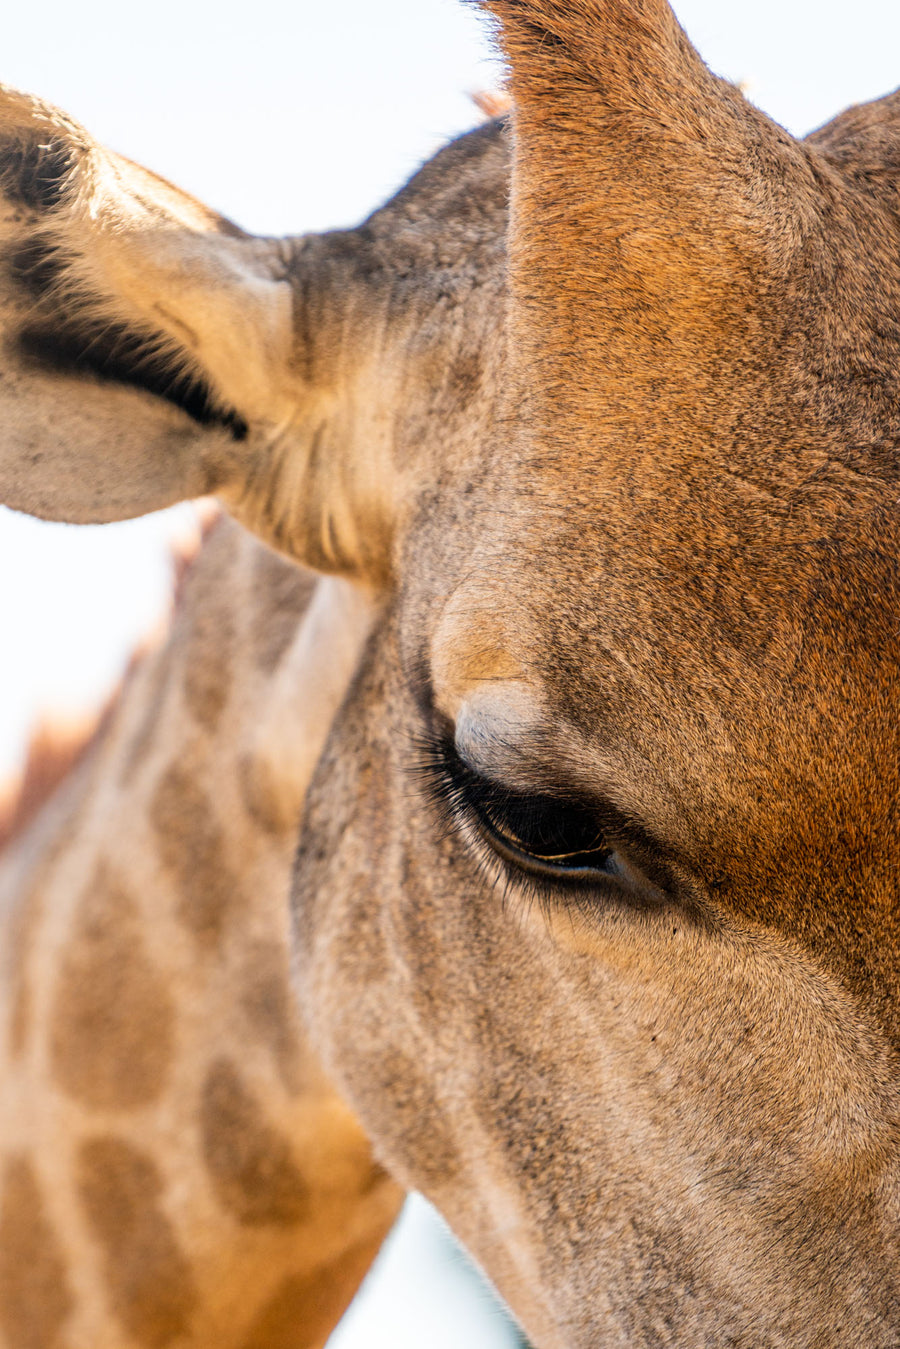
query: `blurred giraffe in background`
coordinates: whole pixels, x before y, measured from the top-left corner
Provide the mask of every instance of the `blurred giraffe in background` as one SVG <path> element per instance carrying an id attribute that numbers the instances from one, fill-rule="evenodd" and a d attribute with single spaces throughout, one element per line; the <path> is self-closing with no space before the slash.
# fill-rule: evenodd
<path id="1" fill-rule="evenodd" d="M 222 1349 L 312 1349 L 325 1343 L 396 1217 L 403 1193 L 374 1162 L 358 1122 L 330 1088 L 309 1048 L 289 984 L 288 882 L 305 785 L 368 629 L 367 601 L 338 582 L 320 582 L 277 557 L 225 517 L 219 517 L 183 579 L 168 638 L 138 659 L 93 739 L 43 807 L 8 840 L 0 860 L 0 1339 L 3 1349 L 160 1349 L 171 1344 Z"/>

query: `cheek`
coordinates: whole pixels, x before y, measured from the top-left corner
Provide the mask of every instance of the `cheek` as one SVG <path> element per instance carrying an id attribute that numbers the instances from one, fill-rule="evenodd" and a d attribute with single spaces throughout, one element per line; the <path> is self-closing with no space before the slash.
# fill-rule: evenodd
<path id="1" fill-rule="evenodd" d="M 551 1099 L 558 1089 L 549 1055 L 543 1055 L 510 975 L 523 938 L 503 912 L 499 894 L 483 892 L 468 869 L 429 841 L 432 825 L 410 805 L 409 796 L 382 790 L 378 778 L 360 773 L 355 804 L 342 823 L 332 815 L 306 837 L 297 876 L 298 923 L 305 948 L 298 964 L 298 982 L 315 1041 L 334 1080 L 363 1123 L 379 1158 L 405 1187 L 423 1192 L 439 1209 L 539 1341 L 553 1347 L 558 1341 L 544 1292 L 544 1269 L 554 1264 L 543 1252 L 540 1211 L 527 1194 L 529 1185 L 558 1183 L 546 1156 L 561 1131 L 550 1119 Z M 572 1157 L 572 1148 L 561 1144 L 559 1158 Z M 390 800 L 401 800 L 404 810 L 394 813 Z"/>
<path id="2" fill-rule="evenodd" d="M 346 756 L 339 755 L 342 795 L 324 778 L 309 806 L 295 882 L 298 986 L 316 1046 L 329 1070 L 374 1139 L 380 1156 L 406 1185 L 423 1191 L 449 1215 L 483 1213 L 475 1224 L 509 1229 L 510 1196 L 534 1184 L 557 1185 L 559 1168 L 549 1164 L 549 1153 L 571 1159 L 565 1124 L 552 1116 L 567 1099 L 561 1034 L 566 1011 L 552 994 L 559 960 L 539 917 L 518 918 L 450 841 L 440 843 L 427 807 L 415 803 L 406 774 L 391 778 L 389 748 L 384 755 L 358 756 L 351 782 Z M 489 1220 L 486 1210 L 496 1202 L 507 1214 Z M 324 807 L 325 800 L 353 801 L 337 810 Z"/>
<path id="3" fill-rule="evenodd" d="M 704 1308 L 733 1296 L 732 1280 L 753 1255 L 753 1300 L 763 1307 L 781 1256 L 769 1230 L 774 1220 L 798 1285 L 815 1276 L 827 1242 L 789 1224 L 810 1211 L 827 1224 L 820 1197 L 838 1172 L 846 1208 L 862 1210 L 871 1160 L 883 1155 L 885 1109 L 866 1082 L 891 1078 L 864 1068 L 872 1049 L 844 997 L 800 957 L 761 934 L 713 933 L 603 908 L 581 925 L 561 910 L 552 920 L 484 883 L 456 840 L 441 835 L 397 755 L 410 739 L 349 717 L 325 755 L 309 800 L 294 886 L 297 986 L 316 1047 L 340 1091 L 356 1110 L 380 1158 L 400 1181 L 432 1198 L 520 1315 L 549 1346 L 578 1309 L 591 1308 L 592 1323 L 566 1343 L 597 1343 L 620 1315 L 610 1308 L 646 1305 L 651 1285 L 669 1308 L 673 1289 L 701 1290 Z M 699 1342 L 698 1326 L 685 1324 L 681 1342 Z M 839 1102 L 834 1119 L 824 1119 L 822 1100 Z M 784 1287 L 783 1312 L 798 1289 Z M 858 1196 L 845 1177 L 859 1175 Z"/>
<path id="4" fill-rule="evenodd" d="M 297 961 L 298 985 L 306 1016 L 323 1059 L 398 1175 L 418 1188 L 455 1183 L 461 1166 L 455 1124 L 441 1098 L 442 1033 L 468 1014 L 468 1001 L 456 978 L 460 958 L 453 942 L 443 938 L 435 914 L 432 878 L 421 865 L 410 832 L 409 808 L 398 819 L 382 758 L 378 773 L 359 763 L 351 805 L 342 817 L 310 807 L 298 864 L 294 900 L 300 948 Z M 399 798 L 408 808 L 408 792 Z"/>

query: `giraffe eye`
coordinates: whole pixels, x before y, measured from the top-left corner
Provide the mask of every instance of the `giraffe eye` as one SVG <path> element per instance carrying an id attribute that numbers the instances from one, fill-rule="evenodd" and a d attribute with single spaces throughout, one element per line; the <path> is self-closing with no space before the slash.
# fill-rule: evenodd
<path id="1" fill-rule="evenodd" d="M 531 874 L 566 881 L 621 878 L 628 872 L 616 842 L 612 841 L 599 812 L 563 796 L 515 791 L 478 773 L 462 761 L 452 743 L 437 742 L 429 746 L 424 767 L 434 796 L 464 824 L 473 829 L 482 842 L 508 865 Z"/>
<path id="2" fill-rule="evenodd" d="M 526 795 L 497 790 L 493 784 L 485 784 L 480 788 L 470 789 L 469 804 L 486 841 L 508 862 L 546 875 L 583 876 L 599 873 L 614 876 L 618 874 L 614 850 L 608 842 L 598 821 L 589 810 L 577 804 L 542 795 Z"/>

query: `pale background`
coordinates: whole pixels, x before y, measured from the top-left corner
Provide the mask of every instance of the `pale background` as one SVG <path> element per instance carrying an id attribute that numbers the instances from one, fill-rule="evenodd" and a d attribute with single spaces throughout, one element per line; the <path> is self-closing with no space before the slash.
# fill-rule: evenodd
<path id="1" fill-rule="evenodd" d="M 148 6 L 113 0 L 24 0 L 4 6 L 0 79 L 61 104 L 103 141 L 178 183 L 253 231 L 293 233 L 353 223 L 389 194 L 440 144 L 475 121 L 466 91 L 496 87 L 499 78 L 478 16 L 453 0 L 215 0 L 159 0 Z M 167 540 L 189 524 L 189 507 L 128 525 L 86 529 L 41 525 L 0 510 L 0 618 L 0 775 L 15 766 L 29 723 L 39 710 L 91 707 L 117 676 L 129 651 L 164 609 L 169 583 Z M 900 83 L 900 4 L 891 0 L 680 0 L 674 7 L 712 68 L 745 84 L 751 97 L 794 132 L 804 133 L 847 104 L 880 95 Z M 333 1343 L 336 1349 L 491 1349 L 513 1341 L 457 1259 L 448 1257 L 445 1236 L 422 1205 L 413 1205 Z"/>

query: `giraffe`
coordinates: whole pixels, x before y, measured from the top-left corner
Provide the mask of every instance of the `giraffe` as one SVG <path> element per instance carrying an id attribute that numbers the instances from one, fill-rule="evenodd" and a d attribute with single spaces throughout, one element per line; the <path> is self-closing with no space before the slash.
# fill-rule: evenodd
<path id="1" fill-rule="evenodd" d="M 727 1344 L 885 1346 L 898 1341 L 900 922 L 897 900 L 897 511 L 900 95 L 852 109 L 798 142 L 707 69 L 664 0 L 483 0 L 508 62 L 513 118 L 455 141 L 358 229 L 283 241 L 253 239 L 148 173 L 104 151 L 62 113 L 10 92 L 1 106 L 5 254 L 0 495 L 19 509 L 76 522 L 124 517 L 210 490 L 254 533 L 298 562 L 361 587 L 376 604 L 370 632 L 309 784 L 292 884 L 294 989 L 316 1051 L 395 1180 L 430 1197 L 483 1266 L 539 1349 Z"/>
<path id="2" fill-rule="evenodd" d="M 365 1134 L 315 1062 L 290 994 L 287 897 L 291 860 L 305 782 L 368 628 L 367 603 L 339 581 L 315 581 L 223 517 L 217 520 L 184 579 L 168 639 L 138 661 L 93 742 L 44 807 L 0 855 L 0 1082 L 0 1344 L 5 1349 L 158 1349 L 170 1345 L 243 1349 L 299 1349 L 324 1345 L 397 1215 L 402 1192 L 372 1160 Z"/>

